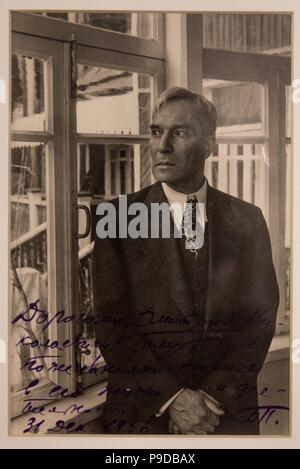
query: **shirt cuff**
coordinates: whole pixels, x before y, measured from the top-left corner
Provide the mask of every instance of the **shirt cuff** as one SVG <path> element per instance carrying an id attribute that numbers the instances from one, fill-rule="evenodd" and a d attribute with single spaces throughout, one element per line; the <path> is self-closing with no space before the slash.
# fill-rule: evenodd
<path id="1" fill-rule="evenodd" d="M 155 414 L 156 417 L 160 417 L 166 410 L 177 397 L 184 389 L 185 388 L 181 388 L 180 390 L 167 401 Z"/>

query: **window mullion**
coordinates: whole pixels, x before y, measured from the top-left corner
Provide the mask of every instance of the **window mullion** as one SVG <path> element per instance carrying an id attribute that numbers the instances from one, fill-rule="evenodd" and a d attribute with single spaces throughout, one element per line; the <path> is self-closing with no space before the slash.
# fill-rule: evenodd
<path id="1" fill-rule="evenodd" d="M 72 315 L 76 316 L 75 308 L 78 303 L 76 297 L 75 279 L 77 278 L 78 264 L 77 258 L 78 254 L 77 246 L 76 191 L 76 180 L 77 174 L 76 159 L 71 160 L 76 150 L 74 139 L 75 117 L 75 106 L 71 98 L 71 82 L 70 78 L 71 70 L 69 44 L 61 44 L 57 42 L 55 46 L 56 52 L 53 56 L 53 67 L 52 88 L 56 91 L 47 96 L 53 108 L 53 140 L 49 146 L 48 170 L 49 196 L 50 205 L 49 210 L 50 236 L 49 248 L 50 298 L 50 314 L 63 310 L 65 317 Z M 63 352 L 57 360 L 60 365 L 72 365 L 71 373 L 58 372 L 56 378 L 59 385 L 67 387 L 70 392 L 75 391 L 76 381 L 76 372 L 75 351 L 70 347 Z M 73 339 L 75 334 L 74 327 L 75 321 L 55 323 L 52 331 L 60 343 Z"/>

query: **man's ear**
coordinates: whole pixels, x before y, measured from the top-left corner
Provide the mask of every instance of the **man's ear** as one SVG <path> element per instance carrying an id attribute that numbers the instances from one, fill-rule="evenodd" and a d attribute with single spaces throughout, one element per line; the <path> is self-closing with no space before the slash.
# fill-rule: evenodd
<path id="1" fill-rule="evenodd" d="M 216 143 L 216 139 L 215 135 L 211 135 L 206 137 L 205 148 L 205 159 L 207 159 L 211 154 L 212 153 Z"/>

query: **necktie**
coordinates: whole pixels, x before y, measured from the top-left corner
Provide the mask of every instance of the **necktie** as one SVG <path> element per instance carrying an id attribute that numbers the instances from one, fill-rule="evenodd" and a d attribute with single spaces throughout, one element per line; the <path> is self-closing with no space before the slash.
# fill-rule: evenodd
<path id="1" fill-rule="evenodd" d="M 197 199 L 195 195 L 191 195 L 187 197 L 187 202 L 184 214 L 182 228 L 183 226 L 183 235 L 186 241 L 185 246 L 188 249 L 197 257 L 198 250 L 203 246 L 204 238 L 204 231 L 201 222 L 201 216 L 199 208 L 197 204 Z"/>

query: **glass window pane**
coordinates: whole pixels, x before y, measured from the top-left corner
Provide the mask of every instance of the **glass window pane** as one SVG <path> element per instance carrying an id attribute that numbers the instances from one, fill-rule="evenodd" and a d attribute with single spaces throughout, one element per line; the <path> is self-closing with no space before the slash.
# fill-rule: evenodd
<path id="1" fill-rule="evenodd" d="M 148 13 L 134 13 L 130 12 L 126 13 L 111 13 L 113 12 L 106 13 L 100 12 L 96 13 L 84 12 L 73 12 L 49 13 L 45 12 L 41 13 L 36 12 L 39 14 L 57 19 L 63 20 L 86 25 L 135 36 L 141 37 L 147 39 L 155 39 L 154 24 L 158 14 Z"/>
<path id="2" fill-rule="evenodd" d="M 206 48 L 212 48 L 239 51 L 252 52 L 260 52 L 279 55 L 290 56 L 291 52 L 291 14 L 282 14 L 278 13 L 272 14 L 265 13 L 261 14 L 253 14 L 203 13 L 203 46 Z"/>
<path id="3" fill-rule="evenodd" d="M 22 312 L 26 311 L 31 303 L 35 303 L 38 309 L 48 311 L 47 264 L 47 208 L 45 180 L 46 170 L 46 162 L 45 145 L 38 143 L 26 143 L 18 142 L 12 144 L 11 165 L 11 296 L 12 319 Z M 38 377 L 40 381 L 49 378 L 43 358 L 34 358 L 42 354 L 39 346 L 32 347 L 28 344 L 38 340 L 40 345 L 48 339 L 48 329 L 43 330 L 43 326 L 35 321 L 27 322 L 17 322 L 12 326 L 11 369 L 11 384 L 13 392 L 18 391 Z M 38 373 L 37 369 L 38 366 L 42 366 Z M 24 338 L 27 345 L 23 344 Z"/>
<path id="4" fill-rule="evenodd" d="M 217 109 L 218 118 L 217 123 L 217 135 L 224 135 L 255 136 L 264 136 L 263 122 L 264 104 L 264 88 L 262 84 L 253 82 L 243 82 L 214 79 L 203 79 L 203 93 L 205 97 L 214 103 Z"/>
<path id="5" fill-rule="evenodd" d="M 217 143 L 219 156 L 211 155 L 205 163 L 205 172 L 209 182 L 213 186 L 236 197 L 243 199 L 258 206 L 267 214 L 268 198 L 268 194 L 267 185 L 269 168 L 265 154 L 265 149 L 263 144 L 251 144 L 245 143 L 242 145 L 238 145 L 234 143 Z M 244 149 L 242 154 L 241 147 Z"/>
<path id="6" fill-rule="evenodd" d="M 77 70 L 77 132 L 82 133 L 111 134 L 149 134 L 150 117 L 151 109 L 151 75 L 132 73 L 127 71 L 84 65 L 78 65 Z"/>
<path id="7" fill-rule="evenodd" d="M 88 366 L 96 360 L 95 364 L 96 372 L 92 374 L 83 372 L 82 377 L 84 387 L 101 380 L 105 379 L 102 356 L 95 341 L 95 331 L 92 323 L 93 313 L 93 308 L 91 282 L 91 263 L 93 243 L 98 217 L 96 213 L 96 208 L 100 200 L 109 200 L 116 197 L 120 194 L 128 194 L 144 185 L 150 184 L 151 164 L 148 152 L 148 145 L 132 144 L 87 144 L 84 153 L 79 147 L 84 144 L 79 144 L 78 159 L 78 203 L 86 205 L 90 211 L 92 220 L 91 231 L 87 237 L 79 240 L 79 283 L 80 313 L 85 314 L 89 321 L 82 325 L 82 337 L 90 343 L 90 354 L 82 354 L 82 366 Z M 80 234 L 84 231 L 86 222 L 84 211 L 79 211 L 78 221 Z M 89 185 L 86 191 L 82 191 L 82 182 L 89 180 Z M 89 158 L 89 164 L 86 163 Z"/>
<path id="8" fill-rule="evenodd" d="M 141 167 L 141 177 L 143 171 L 143 179 L 145 182 L 146 176 L 146 171 L 149 172 L 150 161 L 147 149 L 147 145 L 142 145 L 136 144 L 132 145 L 128 144 L 100 144 L 79 144 L 78 151 L 78 189 L 80 197 L 87 196 L 89 197 L 94 196 L 106 198 L 130 193 L 138 182 L 135 179 L 135 164 Z M 81 149 L 84 148 L 85 152 Z"/>
<path id="9" fill-rule="evenodd" d="M 41 59 L 25 56 L 18 54 L 13 54 L 12 59 L 12 92 L 11 115 L 12 130 L 15 131 L 19 130 L 22 131 L 26 130 L 45 131 L 45 113 L 44 90 L 45 84 L 44 63 Z"/>
<path id="10" fill-rule="evenodd" d="M 203 86 L 203 95 L 215 104 L 217 111 L 217 144 L 205 167 L 207 177 L 211 184 L 219 189 L 256 205 L 260 207 L 267 219 L 268 211 L 268 180 L 269 168 L 266 150 L 265 146 L 258 139 L 265 136 L 264 119 L 265 98 L 263 85 L 259 83 L 218 80 L 214 79 L 204 79 Z M 238 142 L 240 138 L 244 139 L 245 143 Z M 247 138 L 251 139 L 252 143 L 247 143 Z M 254 141 L 257 136 L 257 143 Z"/>

